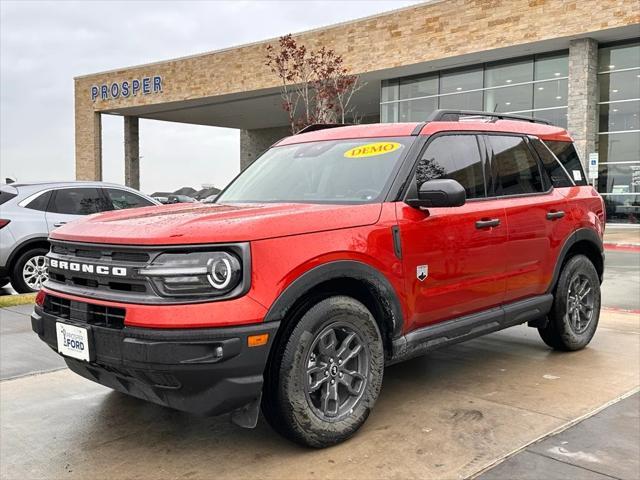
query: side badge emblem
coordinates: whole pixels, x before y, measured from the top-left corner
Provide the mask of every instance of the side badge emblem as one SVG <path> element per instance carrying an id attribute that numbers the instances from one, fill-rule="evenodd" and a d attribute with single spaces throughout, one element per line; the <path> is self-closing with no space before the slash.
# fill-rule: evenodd
<path id="1" fill-rule="evenodd" d="M 428 276 L 428 265 L 418 265 L 416 271 L 416 275 L 417 277 L 421 282 L 425 280 Z"/>

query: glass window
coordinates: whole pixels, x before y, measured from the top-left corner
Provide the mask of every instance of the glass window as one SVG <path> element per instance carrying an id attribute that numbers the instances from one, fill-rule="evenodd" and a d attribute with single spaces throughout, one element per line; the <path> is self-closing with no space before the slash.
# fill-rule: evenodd
<path id="1" fill-rule="evenodd" d="M 599 82 L 600 96 L 600 101 L 613 101 L 640 98 L 640 69 L 633 70 L 603 74 L 598 75 Z"/>
<path id="2" fill-rule="evenodd" d="M 381 104 L 380 117 L 382 123 L 387 123 L 398 122 L 398 103 L 391 103 L 387 104 Z"/>
<path id="3" fill-rule="evenodd" d="M 568 76 L 568 53 L 564 53 L 559 55 L 543 56 L 537 56 L 535 62 L 535 71 L 534 80 L 542 80 Z"/>
<path id="4" fill-rule="evenodd" d="M 487 137 L 491 146 L 498 177 L 498 183 L 497 194 L 502 196 L 535 193 L 543 191 L 542 179 L 538 164 L 530 151 L 523 138 L 515 136 L 499 136 L 489 135 Z"/>
<path id="5" fill-rule="evenodd" d="M 383 80 L 382 85 L 381 98 L 383 102 L 388 101 L 394 101 L 398 99 L 398 80 Z"/>
<path id="6" fill-rule="evenodd" d="M 534 93 L 534 109 L 567 106 L 568 84 L 566 79 L 562 80 L 543 82 L 535 84 Z"/>
<path id="7" fill-rule="evenodd" d="M 636 164 L 605 164 L 599 163 L 598 186 L 599 191 L 616 194 L 640 193 L 640 163 Z"/>
<path id="8" fill-rule="evenodd" d="M 381 105 L 381 122 L 385 123 L 390 122 L 398 122 L 398 103 L 390 103 Z"/>
<path id="9" fill-rule="evenodd" d="M 603 197 L 605 204 L 607 221 L 636 224 L 640 222 L 640 195 L 604 195 Z"/>
<path id="10" fill-rule="evenodd" d="M 557 188 L 570 187 L 574 185 L 566 169 L 550 150 L 539 139 L 532 139 L 531 142 L 542 162 L 543 167 L 550 179 L 553 187 Z M 581 170 L 576 175 L 580 181 L 583 179 Z"/>
<path id="11" fill-rule="evenodd" d="M 97 188 L 70 188 L 57 190 L 54 195 L 53 202 L 49 209 L 50 212 L 57 213 L 75 215 L 87 215 L 113 209 L 107 202 Z"/>
<path id="12" fill-rule="evenodd" d="M 583 167 L 574 145 L 570 142 L 554 141 L 546 141 L 545 143 L 563 165 L 572 177 L 576 185 L 587 185 L 587 179 L 583 169 Z"/>
<path id="13" fill-rule="evenodd" d="M 438 94 L 438 74 L 427 77 L 425 77 L 400 80 L 399 91 L 399 99 L 405 99 L 425 96 L 436 95 Z"/>
<path id="14" fill-rule="evenodd" d="M 427 180 L 443 178 L 453 179 L 459 182 L 465 189 L 467 198 L 482 198 L 486 196 L 485 190 L 482 159 L 480 153 L 477 138 L 473 135 L 448 135 L 434 138 L 429 144 L 422 158 L 418 163 L 416 173 L 417 189 Z"/>
<path id="15" fill-rule="evenodd" d="M 243 171 L 217 199 L 217 203 L 272 202 L 347 203 L 370 203 L 380 200 L 384 190 L 404 153 L 415 137 L 352 139 L 313 142 L 273 147 Z"/>
<path id="16" fill-rule="evenodd" d="M 532 109 L 533 85 L 531 84 L 518 86 L 492 89 L 484 91 L 484 110 L 494 112 L 510 112 L 528 110 Z"/>
<path id="17" fill-rule="evenodd" d="M 419 99 L 401 102 L 398 103 L 399 107 L 399 122 L 420 121 L 425 121 L 428 115 L 432 112 L 437 109 L 437 97 L 431 97 L 433 98 Z"/>
<path id="18" fill-rule="evenodd" d="M 640 66 L 640 43 L 622 45 L 600 48 L 599 51 L 599 71 L 617 70 L 627 68 L 631 68 Z"/>
<path id="19" fill-rule="evenodd" d="M 612 133 L 599 135 L 599 163 L 608 162 L 637 161 L 640 159 L 640 132 L 629 132 L 627 133 Z"/>
<path id="20" fill-rule="evenodd" d="M 521 60 L 504 63 L 489 65 L 485 68 L 484 75 L 484 88 L 525 82 L 529 82 L 533 80 L 533 59 Z"/>
<path id="21" fill-rule="evenodd" d="M 440 94 L 449 93 L 453 93 L 475 89 L 479 89 L 483 88 L 483 70 L 481 67 L 468 70 L 443 73 L 440 76 Z"/>
<path id="22" fill-rule="evenodd" d="M 13 198 L 17 197 L 17 193 L 9 192 L 8 191 L 0 190 L 0 206 Z"/>
<path id="23" fill-rule="evenodd" d="M 52 195 L 52 191 L 50 190 L 40 195 L 29 203 L 30 204 L 25 205 L 25 208 L 42 211 L 46 211 L 50 199 Z"/>
<path id="24" fill-rule="evenodd" d="M 553 109 L 532 111 L 518 113 L 521 115 L 533 117 L 538 119 L 545 120 L 549 122 L 553 125 L 559 126 L 567 129 L 567 122 L 568 110 L 566 106 L 562 108 L 557 108 Z"/>
<path id="25" fill-rule="evenodd" d="M 473 92 L 451 95 L 439 96 L 439 108 L 444 109 L 476 110 L 481 110 L 483 103 L 483 91 L 476 91 L 478 92 Z"/>
<path id="26" fill-rule="evenodd" d="M 635 130 L 640 130 L 640 100 L 635 101 L 619 102 L 599 105 L 599 132 Z"/>
<path id="27" fill-rule="evenodd" d="M 140 196 L 124 190 L 109 188 L 104 189 L 113 205 L 113 209 L 117 210 L 141 207 L 154 205 L 153 203 Z"/>

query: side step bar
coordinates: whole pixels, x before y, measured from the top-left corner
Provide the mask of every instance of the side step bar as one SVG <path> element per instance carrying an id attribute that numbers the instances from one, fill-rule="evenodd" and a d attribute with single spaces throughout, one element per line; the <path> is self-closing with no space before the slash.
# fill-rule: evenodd
<path id="1" fill-rule="evenodd" d="M 553 294 L 545 294 L 458 318 L 427 326 L 411 332 L 393 341 L 392 350 L 392 355 L 386 364 L 391 364 L 424 354 L 437 348 L 457 343 L 513 326 L 536 320 L 545 316 L 550 311 L 553 301 Z"/>

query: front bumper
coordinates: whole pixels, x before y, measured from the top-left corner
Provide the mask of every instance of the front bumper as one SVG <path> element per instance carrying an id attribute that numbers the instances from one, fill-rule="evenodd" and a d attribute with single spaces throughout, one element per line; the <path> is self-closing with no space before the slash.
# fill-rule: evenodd
<path id="1" fill-rule="evenodd" d="M 187 329 L 174 330 L 125 327 L 120 329 L 103 327 L 57 317 L 45 312 L 37 305 L 31 317 L 32 329 L 57 353 L 56 321 L 87 328 L 89 336 L 90 361 L 86 362 L 63 356 L 69 368 L 76 373 L 93 381 L 130 395 L 179 410 L 204 415 L 217 415 L 235 410 L 257 400 L 261 395 L 264 371 L 269 351 L 279 324 L 275 322 L 236 327 Z M 248 347 L 247 336 L 268 333 L 270 338 L 265 346 Z"/>

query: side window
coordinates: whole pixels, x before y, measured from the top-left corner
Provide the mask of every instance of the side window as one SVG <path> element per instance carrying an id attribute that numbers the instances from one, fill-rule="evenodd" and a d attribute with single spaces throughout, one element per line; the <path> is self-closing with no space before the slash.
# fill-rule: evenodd
<path id="1" fill-rule="evenodd" d="M 97 188 L 70 188 L 66 189 L 61 189 L 56 191 L 52 204 L 49 209 L 50 212 L 57 213 L 75 215 L 86 215 L 100 212 L 112 209 L 107 203 L 105 199 Z"/>
<path id="2" fill-rule="evenodd" d="M 112 204 L 112 209 L 116 210 L 134 208 L 154 205 L 153 203 L 142 197 L 127 191 L 118 189 L 106 188 L 105 191 L 109 200 Z"/>
<path id="3" fill-rule="evenodd" d="M 447 135 L 434 138 L 428 146 L 417 166 L 416 173 L 417 189 L 427 180 L 444 178 L 456 180 L 465 188 L 467 199 L 486 197 L 483 169 L 483 163 L 476 135 Z"/>
<path id="4" fill-rule="evenodd" d="M 572 142 L 552 141 L 545 141 L 546 144 L 560 161 L 564 166 L 567 171 L 572 177 L 576 185 L 583 186 L 588 185 L 586 176 L 583 169 L 582 165 L 574 146 Z"/>
<path id="5" fill-rule="evenodd" d="M 538 163 L 526 144 L 524 138 L 516 136 L 498 136 L 490 135 L 486 136 L 493 151 L 493 157 L 494 167 L 497 172 L 497 195 L 501 196 L 536 193 L 544 191 L 541 174 Z"/>
<path id="6" fill-rule="evenodd" d="M 543 167 L 550 179 L 552 184 L 555 188 L 570 187 L 574 185 L 565 168 L 549 149 L 545 146 L 543 142 L 538 139 L 531 139 L 530 141 L 536 151 L 542 162 Z"/>
<path id="7" fill-rule="evenodd" d="M 27 204 L 25 208 L 42 211 L 46 211 L 50 199 L 52 195 L 52 191 L 50 190 L 40 195 Z"/>

